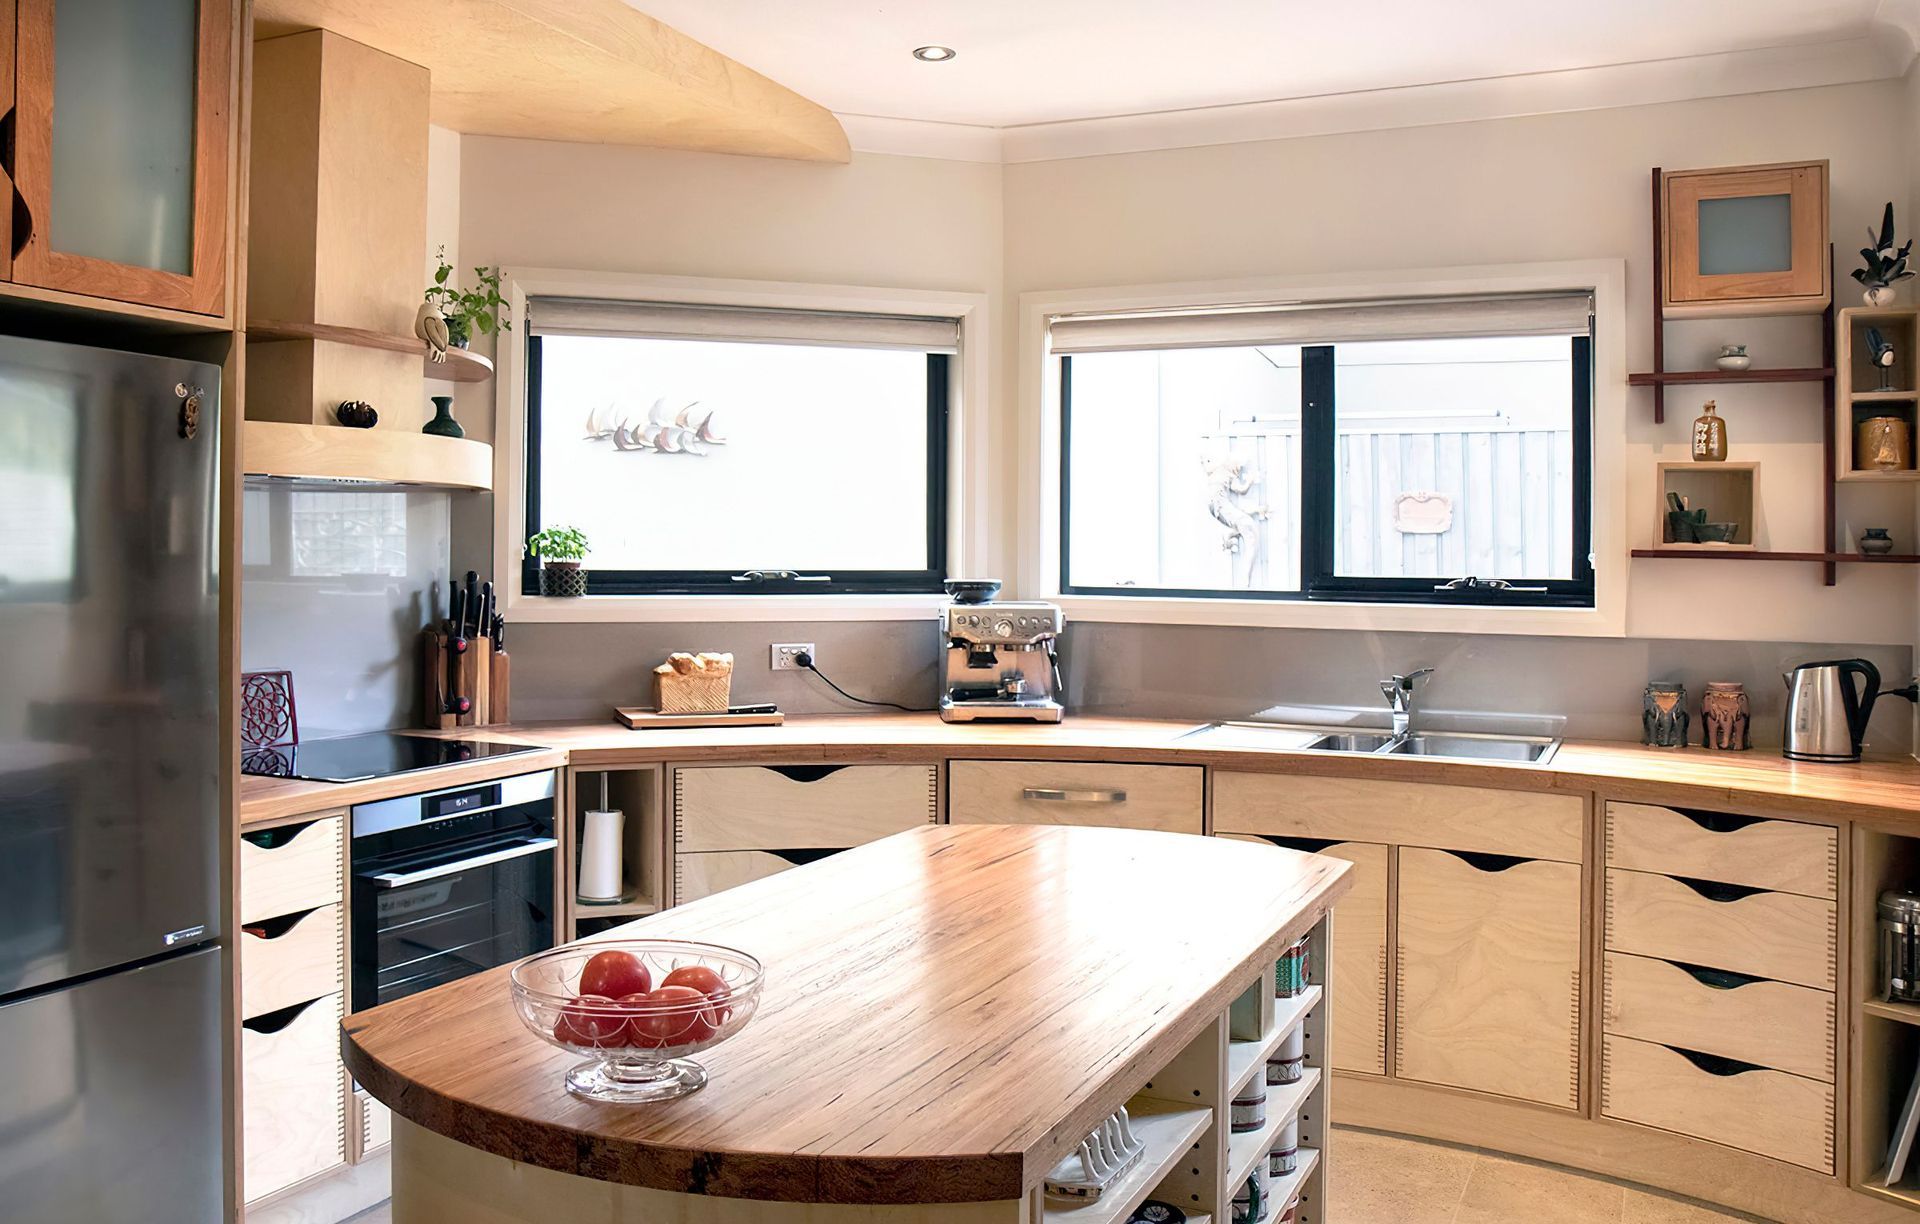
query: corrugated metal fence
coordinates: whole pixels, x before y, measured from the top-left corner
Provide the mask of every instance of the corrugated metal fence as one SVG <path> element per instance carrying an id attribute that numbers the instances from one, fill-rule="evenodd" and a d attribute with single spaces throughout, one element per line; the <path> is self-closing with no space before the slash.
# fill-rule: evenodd
<path id="1" fill-rule="evenodd" d="M 1418 431 L 1369 428 L 1340 434 L 1337 440 L 1338 485 L 1337 566 L 1343 575 L 1542 578 L 1571 576 L 1572 437 L 1569 430 Z M 1248 457 L 1265 478 L 1243 501 L 1246 505 L 1299 506 L 1300 435 L 1295 430 L 1239 434 L 1232 451 Z M 1297 534 L 1277 512 L 1254 571 L 1254 586 L 1291 585 L 1299 565 Z M 1440 494 L 1451 502 L 1451 525 L 1442 533 L 1403 533 L 1395 524 L 1395 500 L 1405 493 Z"/>

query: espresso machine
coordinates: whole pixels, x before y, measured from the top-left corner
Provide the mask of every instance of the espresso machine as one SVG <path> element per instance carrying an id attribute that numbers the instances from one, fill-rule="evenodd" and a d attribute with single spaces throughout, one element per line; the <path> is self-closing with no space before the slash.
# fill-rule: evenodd
<path id="1" fill-rule="evenodd" d="M 1000 584 L 990 580 L 951 580 L 945 585 L 954 602 L 942 610 L 942 628 L 947 645 L 940 705 L 941 718 L 950 722 L 985 720 L 1061 721 L 1064 711 L 1056 653 L 1057 640 L 1063 627 L 1063 614 L 1056 605 L 1038 602 L 992 602 Z"/>

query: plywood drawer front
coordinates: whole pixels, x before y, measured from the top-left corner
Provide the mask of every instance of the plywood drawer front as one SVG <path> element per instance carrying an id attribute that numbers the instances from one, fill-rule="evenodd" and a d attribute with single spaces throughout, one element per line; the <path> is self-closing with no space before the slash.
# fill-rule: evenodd
<path id="1" fill-rule="evenodd" d="M 1213 809 L 1215 831 L 1419 846 L 1569 862 L 1583 861 L 1585 801 L 1576 796 L 1416 783 L 1241 773 L 1218 771 L 1214 777 Z"/>
<path id="2" fill-rule="evenodd" d="M 354 1149 L 350 1154 L 351 1163 L 358 1164 L 391 1141 L 392 1117 L 389 1109 L 356 1085 L 350 1095 L 352 1110 L 349 1119 L 350 1132 L 354 1139 Z"/>
<path id="3" fill-rule="evenodd" d="M 245 928 L 239 945 L 243 1020 L 344 990 L 341 938 L 341 905 L 333 904 L 310 911 L 286 924 L 275 921 L 264 924 L 265 935 L 253 933 L 263 925 Z"/>
<path id="4" fill-rule="evenodd" d="M 930 765 L 878 765 L 874 766 L 691 767 L 675 769 L 675 846 L 684 852 L 778 849 L 847 848 L 937 820 L 937 767 Z"/>
<path id="5" fill-rule="evenodd" d="M 1691 971 L 1667 961 L 1610 952 L 1605 957 L 1603 1024 L 1606 1033 L 1695 1050 L 1831 1083 L 1834 1077 L 1835 996 L 1810 988 L 1710 970 Z"/>
<path id="6" fill-rule="evenodd" d="M 343 816 L 335 814 L 302 825 L 242 834 L 238 866 L 241 900 L 240 922 L 247 924 L 343 901 Z"/>
<path id="7" fill-rule="evenodd" d="M 677 855 L 675 862 L 675 903 L 682 904 L 770 876 L 825 856 L 825 852 L 749 851 L 696 852 Z"/>
<path id="8" fill-rule="evenodd" d="M 1516 860 L 1414 848 L 1399 849 L 1394 1074 L 1403 1078 L 1476 1090 L 1572 1109 L 1578 1099 L 1581 929 L 1581 869 L 1575 864 L 1538 860 Z"/>
<path id="9" fill-rule="evenodd" d="M 1336 903 L 1332 931 L 1332 1066 L 1337 1069 L 1376 1075 L 1386 1074 L 1389 866 L 1392 848 L 1382 845 L 1225 834 L 1229 838 L 1285 847 L 1345 860 L 1355 865 L 1352 890 Z"/>
<path id="10" fill-rule="evenodd" d="M 1685 882 L 1663 875 L 1609 868 L 1606 874 L 1606 947 L 1612 950 L 1726 970 L 1831 991 L 1835 986 L 1836 940 L 1834 903 L 1787 893 L 1747 891 L 1735 886 Z M 1704 888 L 1725 899 L 1713 899 L 1700 890 Z"/>
<path id="11" fill-rule="evenodd" d="M 275 1015 L 269 1019 L 286 1021 L 268 1033 L 249 1026 L 241 1031 L 243 1069 L 244 1195 L 250 1202 L 344 1163 L 346 1154 L 344 1071 L 338 1056 L 342 995 L 335 994 L 302 1006 L 290 1019 Z"/>
<path id="12" fill-rule="evenodd" d="M 1833 1172 L 1835 1100 L 1832 1084 L 1767 1069 L 1741 1069 L 1749 1065 L 1695 1055 L 1715 1069 L 1703 1069 L 1695 1059 L 1668 1046 L 1609 1035 L 1604 1041 L 1601 1100 L 1602 1115 L 1715 1142 L 1826 1173 Z"/>
<path id="13" fill-rule="evenodd" d="M 1113 826 L 1200 834 L 1203 830 L 1203 770 L 1195 767 L 1011 761 L 1007 762 L 956 761 L 949 764 L 949 813 L 952 823 L 1038 823 Z"/>
<path id="14" fill-rule="evenodd" d="M 1837 897 L 1838 847 L 1837 829 L 1829 826 L 1788 821 L 1685 812 L 1664 807 L 1610 801 L 1606 813 L 1606 855 L 1607 865 L 1794 893 L 1831 900 Z"/>

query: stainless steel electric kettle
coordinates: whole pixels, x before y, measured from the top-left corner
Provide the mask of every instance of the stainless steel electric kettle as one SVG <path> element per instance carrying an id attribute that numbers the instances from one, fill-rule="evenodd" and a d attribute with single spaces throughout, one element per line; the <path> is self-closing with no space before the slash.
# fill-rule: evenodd
<path id="1" fill-rule="evenodd" d="M 1783 755 L 1791 760 L 1819 762 L 1858 762 L 1870 713 L 1880 693 L 1881 674 L 1869 661 L 1855 658 L 1802 664 L 1783 676 L 1788 690 L 1783 738 Z M 1864 684 L 1857 685 L 1853 677 L 1859 676 Z"/>

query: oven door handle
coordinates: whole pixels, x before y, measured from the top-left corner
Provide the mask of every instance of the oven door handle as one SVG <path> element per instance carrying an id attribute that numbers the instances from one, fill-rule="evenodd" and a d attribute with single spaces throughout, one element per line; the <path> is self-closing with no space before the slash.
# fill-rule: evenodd
<path id="1" fill-rule="evenodd" d="M 366 876 L 382 889 L 392 889 L 443 877 L 476 868 L 525 857 L 557 848 L 557 838 L 544 837 L 526 841 L 505 849 L 417 871 L 400 873 L 392 872 Z"/>

